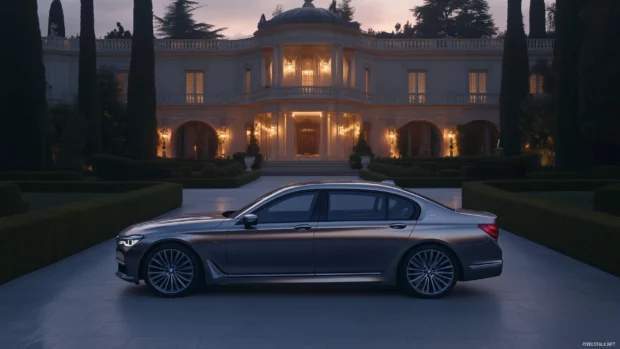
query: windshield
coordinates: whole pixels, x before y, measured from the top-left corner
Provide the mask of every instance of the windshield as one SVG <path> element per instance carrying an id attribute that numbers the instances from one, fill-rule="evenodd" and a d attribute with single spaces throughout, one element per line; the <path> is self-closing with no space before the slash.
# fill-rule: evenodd
<path id="1" fill-rule="evenodd" d="M 243 212 L 249 208 L 262 200 L 267 197 L 285 188 L 278 188 L 276 189 L 271 191 L 263 195 L 237 210 L 236 210 L 228 215 L 229 217 L 234 216 L 234 218 L 238 218 L 237 215 Z"/>
<path id="2" fill-rule="evenodd" d="M 419 193 L 408 189 L 403 189 L 414 194 L 426 200 L 436 204 L 442 207 L 452 211 L 456 211 L 455 209 L 448 206 L 436 200 L 430 198 Z"/>

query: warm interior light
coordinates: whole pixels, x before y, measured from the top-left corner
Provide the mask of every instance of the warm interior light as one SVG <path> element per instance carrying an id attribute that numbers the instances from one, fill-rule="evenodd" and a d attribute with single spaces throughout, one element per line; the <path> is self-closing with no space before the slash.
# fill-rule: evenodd
<path id="1" fill-rule="evenodd" d="M 270 136 L 274 136 L 276 134 L 276 130 L 277 130 L 275 125 L 271 125 L 270 130 Z"/>
<path id="2" fill-rule="evenodd" d="M 342 136 L 346 135 L 345 134 L 345 130 L 343 125 L 338 125 L 338 134 Z"/>
<path id="3" fill-rule="evenodd" d="M 304 75 L 313 75 L 313 71 L 311 70 L 303 70 L 302 73 Z"/>
<path id="4" fill-rule="evenodd" d="M 454 138 L 454 134 L 450 131 L 449 133 L 448 131 L 448 138 L 450 139 Z"/>
<path id="5" fill-rule="evenodd" d="M 247 130 L 246 133 L 247 136 L 250 136 L 251 135 L 251 131 L 249 130 Z"/>

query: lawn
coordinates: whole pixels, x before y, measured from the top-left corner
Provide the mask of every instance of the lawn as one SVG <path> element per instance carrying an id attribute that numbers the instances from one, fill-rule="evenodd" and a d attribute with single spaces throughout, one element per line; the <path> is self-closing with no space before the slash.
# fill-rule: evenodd
<path id="1" fill-rule="evenodd" d="M 593 191 L 538 191 L 534 192 L 524 192 L 520 194 L 526 195 L 540 199 L 550 200 L 556 202 L 581 208 L 587 210 L 593 210 Z"/>
<path id="2" fill-rule="evenodd" d="M 22 200 L 29 203 L 29 211 L 36 211 L 54 206 L 67 204 L 79 201 L 84 201 L 104 197 L 111 195 L 117 195 L 113 193 L 91 193 L 79 192 L 75 193 L 55 192 L 44 193 L 30 192 L 22 192 Z"/>

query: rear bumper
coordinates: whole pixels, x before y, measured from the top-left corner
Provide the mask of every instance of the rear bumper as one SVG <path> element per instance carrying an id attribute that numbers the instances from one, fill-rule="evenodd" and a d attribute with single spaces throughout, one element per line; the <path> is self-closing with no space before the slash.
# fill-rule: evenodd
<path id="1" fill-rule="evenodd" d="M 503 260 L 497 260 L 478 264 L 469 265 L 465 271 L 463 281 L 467 281 L 476 280 L 494 277 L 500 276 L 502 272 L 503 268 Z"/>

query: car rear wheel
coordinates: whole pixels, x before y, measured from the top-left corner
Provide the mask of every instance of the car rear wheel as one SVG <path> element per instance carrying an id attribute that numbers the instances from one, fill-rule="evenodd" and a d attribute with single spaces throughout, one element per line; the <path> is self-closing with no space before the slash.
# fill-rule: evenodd
<path id="1" fill-rule="evenodd" d="M 144 272 L 144 279 L 149 288 L 157 294 L 164 297 L 179 297 L 184 296 L 190 293 L 199 285 L 202 280 L 200 262 L 193 252 L 188 248 L 180 244 L 163 244 L 156 247 L 149 252 L 145 259 Z"/>
<path id="2" fill-rule="evenodd" d="M 452 254 L 444 247 L 433 245 L 428 245 L 415 248 L 406 255 L 400 267 L 399 274 L 399 283 L 406 293 L 417 297 L 430 299 L 441 298 L 448 294 L 454 287 L 457 281 L 457 263 Z"/>

